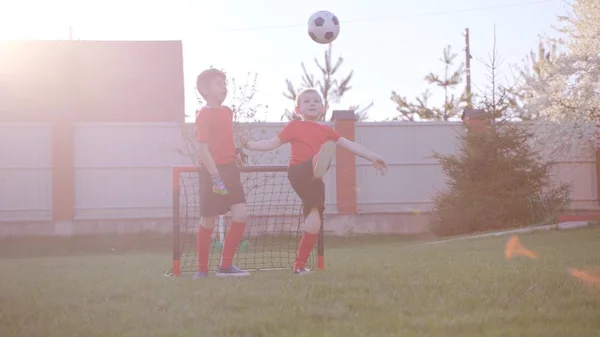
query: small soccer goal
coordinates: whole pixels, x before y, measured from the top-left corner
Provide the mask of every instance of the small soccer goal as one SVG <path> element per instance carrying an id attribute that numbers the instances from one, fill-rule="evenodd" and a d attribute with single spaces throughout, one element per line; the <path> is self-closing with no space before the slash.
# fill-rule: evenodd
<path id="1" fill-rule="evenodd" d="M 296 193 L 291 187 L 287 178 L 287 166 L 246 166 L 240 168 L 246 196 L 249 215 L 244 236 L 237 250 L 233 263 L 241 269 L 252 271 L 292 269 L 296 256 L 298 244 L 302 236 L 304 223 L 302 212 L 302 204 Z M 197 231 L 200 222 L 199 209 L 199 166 L 174 166 L 173 172 L 173 258 L 171 270 L 166 273 L 170 276 L 179 276 L 186 273 L 192 273 L 198 270 L 196 240 Z M 218 217 L 211 241 L 211 249 L 209 261 L 209 271 L 214 272 L 218 266 L 224 239 L 230 220 L 230 213 Z M 321 269 L 324 265 L 324 249 L 323 230 L 322 225 L 317 243 L 307 263 L 307 267 Z"/>

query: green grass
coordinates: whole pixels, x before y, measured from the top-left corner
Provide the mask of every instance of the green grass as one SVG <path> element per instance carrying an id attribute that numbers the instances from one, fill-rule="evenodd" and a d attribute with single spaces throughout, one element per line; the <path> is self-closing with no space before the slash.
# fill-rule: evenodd
<path id="1" fill-rule="evenodd" d="M 288 271 L 256 273 L 247 278 L 192 280 L 188 277 L 172 278 L 161 276 L 170 267 L 169 238 L 140 236 L 124 239 L 92 238 L 66 239 L 56 241 L 25 239 L 0 242 L 1 289 L 0 294 L 0 336 L 344 336 L 598 336 L 600 329 L 600 289 L 587 288 L 567 274 L 567 267 L 590 269 L 600 267 L 600 228 L 560 232 L 556 231 L 520 235 L 523 244 L 542 255 L 539 261 L 526 259 L 504 260 L 503 251 L 507 236 L 417 246 L 405 240 L 395 243 L 389 237 L 382 243 L 374 239 L 335 240 L 326 251 L 326 271 L 295 278 Z"/>

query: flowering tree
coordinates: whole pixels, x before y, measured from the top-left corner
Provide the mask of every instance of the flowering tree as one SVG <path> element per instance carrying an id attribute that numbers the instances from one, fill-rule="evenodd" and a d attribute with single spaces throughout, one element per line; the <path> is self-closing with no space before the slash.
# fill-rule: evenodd
<path id="1" fill-rule="evenodd" d="M 569 3 L 570 10 L 567 15 L 558 19 L 566 25 L 558 30 L 561 34 L 561 39 L 548 39 L 550 43 L 557 43 L 559 50 L 557 57 L 551 62 L 541 62 L 535 70 L 528 67 L 521 71 L 524 80 L 523 93 L 525 111 L 531 114 L 536 114 L 540 117 L 536 122 L 536 133 L 550 156 L 568 153 L 574 154 L 600 144 L 597 137 L 600 124 L 600 3 L 596 0 L 574 0 Z"/>

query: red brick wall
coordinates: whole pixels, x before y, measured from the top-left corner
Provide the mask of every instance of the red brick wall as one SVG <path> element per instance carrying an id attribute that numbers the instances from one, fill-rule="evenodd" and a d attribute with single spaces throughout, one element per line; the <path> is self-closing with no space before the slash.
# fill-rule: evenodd
<path id="1" fill-rule="evenodd" d="M 338 148 L 336 154 L 336 177 L 337 209 L 340 214 L 357 214 L 356 178 L 356 158 L 354 154 L 347 150 L 342 148 Z M 346 138 L 353 141 L 355 140 L 355 116 L 353 111 L 333 111 L 333 117 L 336 131 Z"/>
<path id="2" fill-rule="evenodd" d="M 74 177 L 74 130 L 73 123 L 68 120 L 58 120 L 53 122 L 52 143 L 52 167 L 53 205 L 52 203 L 53 217 L 53 221 L 68 221 L 73 219 L 74 215 L 74 188 L 75 184 Z"/>

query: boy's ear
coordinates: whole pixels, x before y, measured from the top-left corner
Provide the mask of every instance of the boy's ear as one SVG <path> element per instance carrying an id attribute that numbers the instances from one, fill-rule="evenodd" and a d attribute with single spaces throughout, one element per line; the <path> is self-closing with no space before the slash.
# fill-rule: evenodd
<path id="1" fill-rule="evenodd" d="M 294 110 L 298 115 L 300 113 L 300 109 L 299 106 L 296 106 Z"/>
<path id="2" fill-rule="evenodd" d="M 204 98 L 206 95 L 206 87 L 203 85 L 199 86 L 197 86 L 197 90 L 200 95 Z"/>

